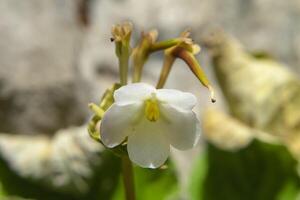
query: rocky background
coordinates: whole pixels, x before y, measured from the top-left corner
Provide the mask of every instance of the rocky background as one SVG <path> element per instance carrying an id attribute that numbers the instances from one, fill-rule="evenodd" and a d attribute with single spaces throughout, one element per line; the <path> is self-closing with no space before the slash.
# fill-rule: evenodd
<path id="1" fill-rule="evenodd" d="M 205 45 L 206 40 L 204 36 L 211 29 L 222 30 L 238 39 L 248 52 L 266 56 L 285 64 L 281 68 L 288 69 L 298 80 L 300 72 L 300 2 L 296 0 L 251 0 L 247 1 L 237 0 L 220 1 L 216 0 L 167 0 L 163 1 L 159 0 L 47 0 L 0 0 L 0 133 L 0 150 L 3 165 L 7 165 L 7 169 L 23 179 L 29 179 L 33 184 L 42 183 L 43 190 L 59 195 L 63 198 L 75 192 L 74 198 L 89 198 L 85 195 L 92 190 L 93 180 L 99 173 L 92 169 L 107 163 L 118 167 L 118 161 L 107 159 L 101 147 L 89 139 L 84 127 L 91 114 L 86 107 L 88 102 L 97 102 L 106 88 L 118 80 L 118 69 L 113 44 L 109 41 L 111 25 L 124 20 L 132 20 L 136 31 L 133 36 L 133 40 L 138 38 L 140 31 L 156 27 L 159 31 L 159 38 L 163 39 L 178 36 L 183 29 L 190 28 L 197 43 L 203 44 L 199 59 L 217 91 L 217 104 L 213 106 L 230 110 L 232 105 L 227 106 L 221 90 L 225 91 L 225 96 L 232 95 L 231 91 L 226 93 L 226 88 L 219 87 L 211 61 L 211 46 Z M 182 62 L 177 62 L 165 86 L 192 92 L 198 96 L 199 102 L 197 108 L 200 119 L 203 112 L 210 104 L 208 91 L 201 86 L 195 78 L 186 80 L 191 74 Z M 193 158 L 198 154 L 199 149 L 186 152 L 173 152 L 176 167 L 173 171 L 179 174 L 180 185 L 187 185 Z M 162 54 L 152 55 L 145 68 L 145 81 L 155 83 L 162 64 Z M 245 112 L 233 111 L 234 117 L 241 118 L 244 123 L 264 131 L 273 130 L 267 123 L 255 124 Z M 111 179 L 102 178 L 104 185 L 116 185 L 117 177 Z M 265 116 L 263 110 L 253 114 L 256 119 L 262 119 L 261 115 Z M 113 186 L 108 187 L 103 194 L 110 191 Z M 247 128 L 243 128 L 244 132 L 252 132 Z M 24 194 L 24 191 L 19 192 L 15 194 Z M 33 197 L 26 193 L 25 197 Z M 247 139 L 243 144 L 249 144 Z"/>
<path id="2" fill-rule="evenodd" d="M 98 98 L 106 87 L 117 78 L 117 63 L 114 53 L 114 46 L 109 42 L 111 25 L 124 20 L 130 20 L 134 22 L 137 37 L 139 31 L 159 28 L 160 38 L 175 37 L 184 29 L 190 27 L 195 38 L 201 43 L 201 34 L 212 27 L 218 27 L 235 36 L 246 46 L 249 51 L 264 52 L 277 59 L 288 64 L 293 71 L 299 74 L 300 56 L 300 26 L 298 22 L 300 18 L 300 3 L 296 1 L 287 1 L 281 0 L 274 2 L 263 0 L 253 0 L 245 2 L 236 0 L 222 1 L 200 1 L 193 0 L 183 1 L 145 1 L 123 0 L 106 1 L 96 0 L 66 0 L 58 1 L 48 0 L 44 1 L 28 0 L 20 2 L 16 0 L 0 0 L 1 17 L 0 30 L 1 38 L 0 42 L 1 60 L 0 76 L 1 90 L 1 130 L 5 132 L 26 133 L 34 134 L 36 132 L 50 133 L 60 128 L 83 124 L 88 115 L 84 103 Z M 175 80 L 186 77 L 188 70 L 181 67 L 182 63 L 178 63 L 171 75 L 167 86 L 192 90 L 196 81 L 186 82 L 179 82 Z M 153 80 L 161 65 L 158 54 L 146 68 L 146 77 Z M 208 55 L 204 48 L 200 59 L 209 75 L 211 67 L 207 64 Z"/>

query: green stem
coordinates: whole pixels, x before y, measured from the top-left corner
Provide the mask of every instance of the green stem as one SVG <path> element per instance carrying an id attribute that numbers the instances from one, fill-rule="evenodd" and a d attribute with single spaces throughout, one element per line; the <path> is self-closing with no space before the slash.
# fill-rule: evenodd
<path id="1" fill-rule="evenodd" d="M 165 54 L 164 62 L 163 65 L 162 70 L 160 74 L 159 80 L 156 86 L 157 89 L 163 88 L 165 84 L 171 69 L 173 64 L 175 60 L 175 59 L 176 58 L 171 55 Z"/>
<path id="2" fill-rule="evenodd" d="M 164 41 L 153 43 L 146 38 L 144 39 L 143 39 L 139 46 L 135 49 L 135 52 L 133 58 L 134 69 L 133 74 L 133 82 L 140 82 L 144 65 L 150 55 L 151 54 L 155 52 L 167 49 L 172 47 L 176 45 L 181 42 L 181 39 L 179 38 L 172 39 Z"/>
<path id="3" fill-rule="evenodd" d="M 195 57 L 192 53 L 181 49 L 179 49 L 179 50 L 175 52 L 176 56 L 182 59 L 188 66 L 194 74 L 202 84 L 204 86 L 208 88 L 210 92 L 211 96 L 211 100 L 213 103 L 216 102 L 215 96 L 214 95 L 214 91 L 207 78 L 202 68 Z"/>
<path id="4" fill-rule="evenodd" d="M 122 158 L 122 170 L 123 180 L 125 192 L 126 200 L 135 200 L 134 184 L 133 171 L 132 164 L 127 155 L 123 155 Z M 126 85 L 127 83 L 128 66 L 129 58 L 129 50 L 128 48 L 124 51 L 125 53 L 119 57 L 120 77 L 120 84 L 122 85 Z"/>
<path id="5" fill-rule="evenodd" d="M 133 77 L 132 81 L 133 83 L 140 82 L 141 80 L 142 75 L 143 67 L 148 58 L 150 54 L 150 52 L 149 50 L 151 45 L 148 40 L 144 39 L 141 44 L 137 47 L 135 49 L 133 53 Z"/>
<path id="6" fill-rule="evenodd" d="M 134 180 L 133 169 L 132 164 L 127 155 L 123 155 L 125 156 L 122 156 L 122 168 L 123 180 L 125 192 L 126 200 L 135 200 L 134 182 Z"/>
<path id="7" fill-rule="evenodd" d="M 180 38 L 176 38 L 174 39 L 173 39 L 157 42 L 151 45 L 150 51 L 151 53 L 153 52 L 167 49 L 176 45 L 180 42 L 181 42 L 181 39 Z"/>
<path id="8" fill-rule="evenodd" d="M 129 55 L 128 57 L 128 55 L 124 55 L 120 58 L 119 59 L 119 67 L 120 73 L 119 71 L 120 75 L 120 84 L 122 85 L 126 85 L 127 83 L 128 66 Z"/>
<path id="9" fill-rule="evenodd" d="M 143 71 L 143 67 L 146 61 L 146 58 L 143 60 L 135 62 L 134 67 L 133 77 L 132 80 L 133 83 L 136 83 L 141 81 L 142 71 Z"/>
<path id="10" fill-rule="evenodd" d="M 208 87 L 210 84 L 202 68 L 193 54 L 187 51 L 183 50 L 177 52 L 177 56 L 181 58 L 188 66 L 194 74 L 203 85 L 203 86 Z"/>

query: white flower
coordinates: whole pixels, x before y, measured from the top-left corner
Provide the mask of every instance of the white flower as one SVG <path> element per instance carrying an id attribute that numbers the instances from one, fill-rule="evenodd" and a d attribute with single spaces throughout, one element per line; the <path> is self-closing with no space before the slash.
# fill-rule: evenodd
<path id="1" fill-rule="evenodd" d="M 128 136 L 127 147 L 129 157 L 133 162 L 142 167 L 152 168 L 156 168 L 162 165 L 168 158 L 170 150 L 170 145 L 180 150 L 185 150 L 194 147 L 198 141 L 200 133 L 199 130 L 199 122 L 195 114 L 192 110 L 196 103 L 196 97 L 192 94 L 170 89 L 156 89 L 152 86 L 144 83 L 136 83 L 124 86 L 115 91 L 114 96 L 115 103 L 106 111 L 102 120 L 100 129 L 102 142 L 108 147 L 112 148 L 122 143 Z"/>

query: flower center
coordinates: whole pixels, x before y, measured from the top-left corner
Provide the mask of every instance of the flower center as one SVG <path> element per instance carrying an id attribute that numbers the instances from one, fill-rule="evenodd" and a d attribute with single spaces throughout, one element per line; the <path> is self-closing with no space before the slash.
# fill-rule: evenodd
<path id="1" fill-rule="evenodd" d="M 145 103 L 145 115 L 148 120 L 152 122 L 154 122 L 158 120 L 160 115 L 160 113 L 157 99 L 155 98 L 155 94 L 153 93 L 151 98 L 146 100 Z"/>

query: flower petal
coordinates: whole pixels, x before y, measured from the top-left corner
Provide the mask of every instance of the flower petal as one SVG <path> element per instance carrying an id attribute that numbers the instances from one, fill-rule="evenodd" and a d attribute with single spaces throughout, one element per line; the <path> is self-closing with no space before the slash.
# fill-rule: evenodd
<path id="1" fill-rule="evenodd" d="M 169 104 L 175 107 L 177 107 L 181 109 L 190 110 L 196 105 L 197 101 L 196 97 L 193 94 L 172 89 L 158 89 L 156 93 L 157 98 L 164 103 L 165 103 Z"/>
<path id="2" fill-rule="evenodd" d="M 100 129 L 101 140 L 104 144 L 105 145 L 110 148 L 114 147 L 120 144 L 129 134 L 133 132 L 132 130 L 133 126 L 132 125 L 134 121 L 138 118 L 141 113 L 142 109 L 142 103 L 134 103 L 136 104 L 121 105 L 113 104 L 105 113 L 103 118 L 101 122 Z"/>
<path id="3" fill-rule="evenodd" d="M 161 109 L 162 117 L 165 122 L 166 128 L 167 129 L 166 134 L 168 135 L 171 145 L 177 149 L 181 150 L 185 150 L 189 149 L 193 147 L 198 143 L 200 136 L 200 129 L 199 122 L 194 112 L 190 110 L 190 111 L 183 110 L 169 105 L 163 105 L 159 108 Z"/>
<path id="4" fill-rule="evenodd" d="M 156 122 L 151 122 L 145 119 L 140 123 L 138 127 L 136 127 L 136 132 L 128 137 L 128 141 L 127 148 L 129 154 L 130 160 L 131 160 L 138 165 L 142 167 L 149 168 L 155 168 L 159 167 L 164 164 L 167 159 L 169 155 L 170 149 L 170 144 L 166 137 L 160 124 Z"/>
<path id="5" fill-rule="evenodd" d="M 135 102 L 141 101 L 151 96 L 151 93 L 155 92 L 156 90 L 154 87 L 148 84 L 144 83 L 135 83 L 131 84 L 123 86 L 117 90 L 115 91 L 114 96 L 115 103 L 116 103 L 120 105 L 124 105 L 129 104 Z"/>

